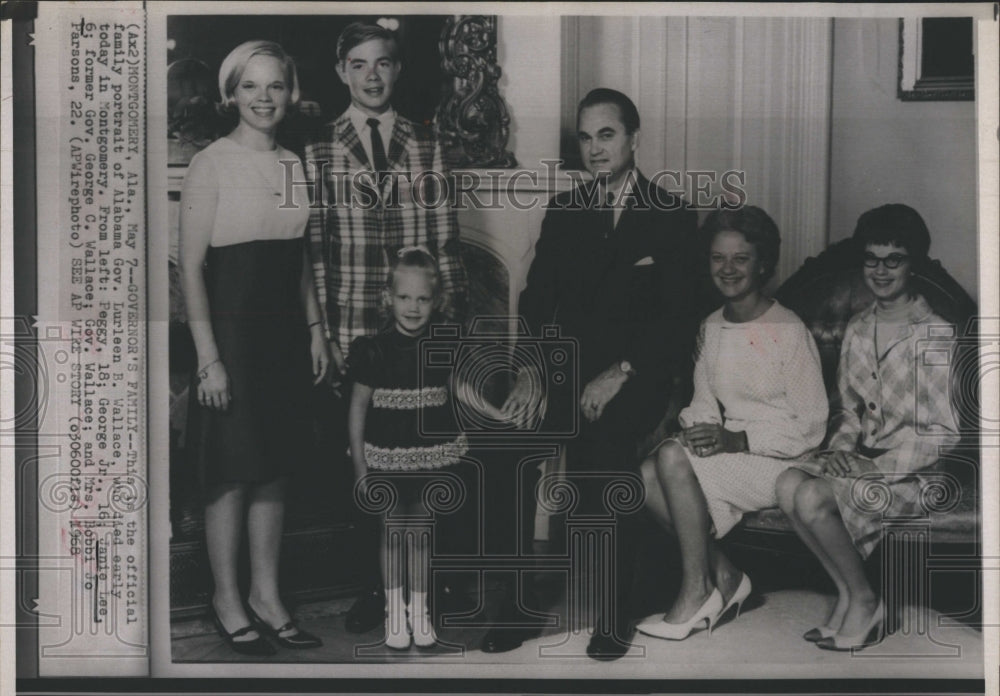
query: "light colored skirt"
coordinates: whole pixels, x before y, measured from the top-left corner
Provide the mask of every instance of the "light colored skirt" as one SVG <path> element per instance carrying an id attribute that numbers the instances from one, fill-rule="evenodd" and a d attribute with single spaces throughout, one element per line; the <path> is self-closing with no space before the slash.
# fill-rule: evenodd
<path id="1" fill-rule="evenodd" d="M 740 522 L 745 513 L 778 506 L 775 488 L 777 477 L 791 466 L 796 465 L 796 460 L 783 459 L 743 452 L 739 453 L 721 453 L 703 458 L 681 444 L 704 494 L 717 538 L 722 538 Z M 673 441 L 680 445 L 679 441 L 668 439 L 661 446 Z"/>

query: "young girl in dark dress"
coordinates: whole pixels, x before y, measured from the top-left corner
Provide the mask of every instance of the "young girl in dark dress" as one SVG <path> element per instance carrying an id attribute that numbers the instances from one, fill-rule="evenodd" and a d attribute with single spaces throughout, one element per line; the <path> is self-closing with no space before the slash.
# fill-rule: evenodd
<path id="1" fill-rule="evenodd" d="M 386 479 L 393 486 L 398 501 L 392 511 L 393 525 L 381 534 L 383 579 L 386 596 L 385 644 L 392 649 L 406 650 L 412 641 L 421 649 L 435 646 L 437 639 L 428 607 L 429 548 L 430 538 L 426 524 L 428 513 L 421 499 L 422 490 L 431 477 L 420 472 L 438 472 L 459 463 L 468 448 L 465 436 L 457 431 L 452 408 L 452 377 L 439 369 L 421 372 L 419 341 L 426 337 L 441 298 L 440 277 L 433 256 L 423 247 L 403 247 L 394 260 L 384 293 L 391 317 L 391 327 L 376 336 L 356 338 L 349 350 L 349 371 L 353 385 L 349 417 L 349 431 L 352 460 L 358 480 L 359 496 L 380 477 L 366 477 L 367 473 L 395 472 Z M 497 409 L 462 398 L 463 403 L 497 420 L 502 420 Z M 408 584 L 409 601 L 404 603 L 404 584 Z"/>

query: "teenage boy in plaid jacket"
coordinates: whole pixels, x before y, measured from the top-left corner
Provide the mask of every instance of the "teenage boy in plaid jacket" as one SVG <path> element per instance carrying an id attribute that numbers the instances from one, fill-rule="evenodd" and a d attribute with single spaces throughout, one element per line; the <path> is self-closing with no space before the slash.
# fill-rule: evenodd
<path id="1" fill-rule="evenodd" d="M 459 324 L 464 318 L 468 292 L 467 277 L 460 257 L 459 232 L 455 212 L 449 203 L 441 149 L 431 126 L 418 124 L 396 113 L 390 101 L 401 67 L 395 34 L 379 25 L 355 23 L 345 28 L 338 39 L 336 72 L 349 89 L 352 103 L 344 113 L 323 127 L 306 148 L 307 171 L 316 191 L 307 232 L 319 302 L 324 311 L 325 327 L 337 373 L 344 375 L 348 348 L 354 338 L 377 333 L 382 328 L 380 306 L 391 259 L 401 247 L 423 245 L 436 257 L 442 279 L 443 317 Z M 347 614 L 346 627 L 350 632 L 364 633 L 383 623 L 385 594 L 379 583 L 378 543 L 361 544 L 373 552 L 357 560 L 372 583 Z M 358 527 L 366 527 L 369 516 L 359 515 Z"/>
<path id="2" fill-rule="evenodd" d="M 380 329 L 380 307 L 390 256 L 404 246 L 424 245 L 436 257 L 442 278 L 445 318 L 460 322 L 464 317 L 468 292 L 466 274 L 459 255 L 459 232 L 455 212 L 450 206 L 441 149 L 431 126 L 418 124 L 396 113 L 391 104 L 392 91 L 402 68 L 394 33 L 378 25 L 354 23 L 343 30 L 337 44 L 337 74 L 350 90 L 351 104 L 343 114 L 324 126 L 313 142 L 306 146 L 306 160 L 324 198 L 310 210 L 309 236 L 319 301 L 325 309 L 326 326 L 335 363 L 342 373 L 347 348 L 355 337 L 374 334 Z"/>

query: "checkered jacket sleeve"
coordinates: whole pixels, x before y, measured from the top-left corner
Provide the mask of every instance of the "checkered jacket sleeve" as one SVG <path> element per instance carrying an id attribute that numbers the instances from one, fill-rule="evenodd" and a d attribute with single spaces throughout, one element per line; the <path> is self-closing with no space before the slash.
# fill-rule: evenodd
<path id="1" fill-rule="evenodd" d="M 927 325 L 944 323 L 937 316 L 916 325 L 911 336 L 903 341 L 879 364 L 874 363 L 872 337 L 860 334 L 860 326 L 867 331 L 870 324 L 852 319 L 845 334 L 838 374 L 838 391 L 833 433 L 829 445 L 829 449 L 856 452 L 860 443 L 881 451 L 873 460 L 880 471 L 889 474 L 908 474 L 930 466 L 938 460 L 941 450 L 957 443 L 960 438 L 951 403 L 951 376 L 950 365 L 955 342 L 947 339 L 926 340 Z"/>
<path id="2" fill-rule="evenodd" d="M 951 383 L 950 360 L 930 359 L 928 353 L 934 352 L 939 356 L 954 356 L 954 341 L 943 340 L 924 343 L 920 351 L 914 351 L 913 360 L 916 380 L 909 379 L 898 386 L 899 399 L 913 399 L 915 406 L 915 426 L 901 431 L 897 445 L 875 459 L 876 464 L 882 472 L 911 473 L 932 465 L 940 458 L 941 450 L 955 445 L 959 440 L 958 426 L 951 405 L 950 389 Z"/>
<path id="3" fill-rule="evenodd" d="M 332 160 L 332 150 L 330 142 L 312 142 L 305 145 L 305 158 L 304 169 L 309 186 L 311 206 L 307 229 L 307 242 L 317 296 L 327 340 L 336 337 L 336 327 L 331 328 L 327 315 L 327 292 L 325 236 L 328 210 L 323 189 L 322 171 L 323 163 Z"/>
<path id="4" fill-rule="evenodd" d="M 831 415 L 831 433 L 827 447 L 828 450 L 848 451 L 853 452 L 856 448 L 861 432 L 861 421 L 857 406 L 862 400 L 860 395 L 852 388 L 850 376 L 852 371 L 850 347 L 856 338 L 857 322 L 851 321 L 847 325 L 841 346 L 841 354 L 838 366 L 837 379 L 837 389 Z"/>
<path id="5" fill-rule="evenodd" d="M 426 226 L 428 246 L 435 252 L 441 277 L 444 302 L 441 312 L 452 322 L 461 323 L 467 318 L 469 289 L 467 276 L 461 256 L 461 249 L 456 211 L 450 202 L 439 206 L 428 206 Z M 441 173 L 445 179 L 450 181 L 450 174 L 444 162 L 442 149 L 438 140 L 434 137 L 432 171 Z M 450 196 L 450 190 L 444 193 Z"/>

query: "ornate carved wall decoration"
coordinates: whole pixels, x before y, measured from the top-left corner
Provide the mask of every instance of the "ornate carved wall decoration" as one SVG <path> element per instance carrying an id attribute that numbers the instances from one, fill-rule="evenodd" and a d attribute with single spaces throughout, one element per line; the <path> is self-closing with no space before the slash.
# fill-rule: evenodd
<path id="1" fill-rule="evenodd" d="M 457 15 L 449 18 L 442 32 L 440 44 L 443 71 L 450 80 L 437 113 L 439 133 L 447 163 L 452 167 L 516 167 L 516 160 L 507 147 L 510 119 L 506 105 L 499 93 L 498 86 L 501 70 L 497 63 L 497 22 L 495 16 L 471 15 Z"/>

